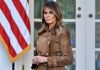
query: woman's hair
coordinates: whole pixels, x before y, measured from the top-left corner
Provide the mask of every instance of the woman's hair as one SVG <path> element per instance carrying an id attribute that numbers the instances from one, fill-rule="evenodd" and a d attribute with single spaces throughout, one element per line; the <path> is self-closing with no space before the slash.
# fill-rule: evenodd
<path id="1" fill-rule="evenodd" d="M 61 24 L 62 26 L 62 14 L 59 6 L 56 2 L 52 1 L 50 1 L 46 2 L 43 6 L 43 7 L 41 11 L 42 22 L 42 26 L 40 30 L 39 29 L 38 34 L 40 34 L 47 30 L 48 29 L 48 25 L 45 20 L 44 17 L 44 12 L 45 8 L 47 8 L 51 9 L 53 13 L 56 17 L 56 26 L 58 29 Z"/>

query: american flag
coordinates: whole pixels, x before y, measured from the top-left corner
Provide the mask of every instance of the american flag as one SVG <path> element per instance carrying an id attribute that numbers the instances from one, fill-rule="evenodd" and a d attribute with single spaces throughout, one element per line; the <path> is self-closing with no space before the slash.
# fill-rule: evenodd
<path id="1" fill-rule="evenodd" d="M 11 61 L 12 62 L 14 62 L 23 55 L 30 49 L 30 29 L 29 14 L 29 4 L 27 0 L 0 0 L 0 40 L 3 44 L 6 50 Z"/>

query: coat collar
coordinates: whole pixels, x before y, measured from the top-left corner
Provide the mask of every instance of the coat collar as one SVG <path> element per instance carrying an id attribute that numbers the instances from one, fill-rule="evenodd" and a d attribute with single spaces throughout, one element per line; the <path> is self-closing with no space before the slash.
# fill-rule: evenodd
<path id="1" fill-rule="evenodd" d="M 57 35 L 57 36 L 61 33 L 62 29 L 62 28 L 61 24 L 59 27 L 55 25 L 56 26 L 54 26 L 49 30 L 50 29 L 46 30 L 52 34 L 50 35 Z"/>

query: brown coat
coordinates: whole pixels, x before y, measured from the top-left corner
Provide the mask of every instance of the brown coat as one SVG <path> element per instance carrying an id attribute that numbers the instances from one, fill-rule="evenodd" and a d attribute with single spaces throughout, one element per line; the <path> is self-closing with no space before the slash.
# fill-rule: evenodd
<path id="1" fill-rule="evenodd" d="M 71 48 L 69 40 L 70 38 L 68 30 L 64 27 L 61 27 L 59 31 L 58 30 L 58 34 L 54 35 L 56 34 L 53 34 L 53 30 L 48 31 L 50 32 L 45 32 L 38 36 L 37 45 L 36 50 L 38 54 L 38 55 L 45 56 L 46 56 L 48 61 L 46 62 L 48 63 L 39 64 L 37 70 L 66 70 L 65 67 L 66 65 L 71 64 L 73 59 L 72 56 L 72 48 Z"/>

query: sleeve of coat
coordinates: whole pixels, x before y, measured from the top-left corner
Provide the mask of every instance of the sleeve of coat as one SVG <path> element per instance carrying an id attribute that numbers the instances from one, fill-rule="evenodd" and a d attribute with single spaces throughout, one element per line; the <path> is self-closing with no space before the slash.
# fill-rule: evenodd
<path id="1" fill-rule="evenodd" d="M 59 39 L 60 42 L 59 42 L 62 56 L 57 56 L 47 57 L 48 61 L 47 63 L 48 67 L 58 67 L 68 65 L 72 63 L 73 59 L 72 53 L 72 49 L 70 43 L 70 35 L 69 30 L 68 32 L 65 28 L 59 36 L 60 41 Z"/>

